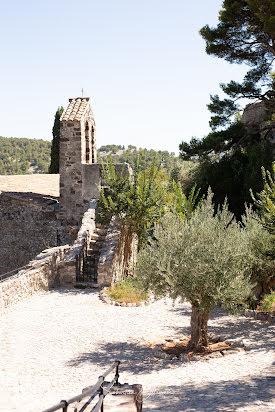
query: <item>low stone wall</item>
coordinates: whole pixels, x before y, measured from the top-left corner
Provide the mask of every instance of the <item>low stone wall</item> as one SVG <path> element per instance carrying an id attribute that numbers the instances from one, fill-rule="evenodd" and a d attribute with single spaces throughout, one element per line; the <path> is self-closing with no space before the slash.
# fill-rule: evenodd
<path id="1" fill-rule="evenodd" d="M 275 324 L 275 316 L 268 312 L 264 312 L 253 310 L 248 309 L 244 311 L 244 316 L 248 318 L 252 318 L 256 320 L 265 321 L 271 324 Z"/>
<path id="2" fill-rule="evenodd" d="M 60 286 L 72 286 L 76 283 L 77 265 L 77 261 L 83 247 L 84 247 L 85 243 L 90 243 L 91 237 L 95 230 L 95 222 L 96 204 L 97 204 L 96 200 L 91 200 L 89 208 L 84 214 L 82 220 L 81 226 L 78 232 L 77 238 L 58 266 L 58 280 Z"/>
<path id="3" fill-rule="evenodd" d="M 11 277 L 0 283 L 0 313 L 3 313 L 6 308 L 22 299 L 30 296 L 37 291 L 45 290 L 45 292 L 56 285 L 58 276 L 58 264 L 63 258 L 66 251 L 69 247 L 68 245 L 64 246 L 56 247 L 42 251 L 34 260 L 30 261 L 26 268 Z"/>
<path id="4" fill-rule="evenodd" d="M 1 193 L 0 198 L 0 275 L 18 268 L 27 265 L 30 260 L 35 258 L 40 252 L 46 248 L 57 247 L 57 229 L 59 226 L 54 207 L 41 203 L 19 197 L 19 194 L 11 194 Z"/>

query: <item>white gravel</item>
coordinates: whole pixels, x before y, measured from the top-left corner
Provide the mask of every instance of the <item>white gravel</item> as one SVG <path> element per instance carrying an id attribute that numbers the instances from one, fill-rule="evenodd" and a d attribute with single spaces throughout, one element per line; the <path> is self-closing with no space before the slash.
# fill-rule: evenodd
<path id="1" fill-rule="evenodd" d="M 274 326 L 247 318 L 229 316 L 220 310 L 214 312 L 209 323 L 209 331 L 231 338 L 245 338 L 250 347 L 246 353 L 231 354 L 222 358 L 183 364 L 178 361 L 168 361 L 158 360 L 152 357 L 151 350 L 146 344 L 153 341 L 158 342 L 164 338 L 189 334 L 190 308 L 188 304 L 177 303 L 174 307 L 170 300 L 162 300 L 145 307 L 131 308 L 110 306 L 101 302 L 96 291 L 56 289 L 49 292 L 39 293 L 13 306 L 1 316 L 0 341 L 0 412 L 22 411 L 27 412 L 38 412 L 58 402 L 81 392 L 83 388 L 93 384 L 101 373 L 115 360 L 122 360 L 120 382 L 141 383 L 144 389 L 144 411 L 166 411 L 170 412 L 189 411 L 275 411 L 274 376 L 271 369 L 274 362 Z"/>

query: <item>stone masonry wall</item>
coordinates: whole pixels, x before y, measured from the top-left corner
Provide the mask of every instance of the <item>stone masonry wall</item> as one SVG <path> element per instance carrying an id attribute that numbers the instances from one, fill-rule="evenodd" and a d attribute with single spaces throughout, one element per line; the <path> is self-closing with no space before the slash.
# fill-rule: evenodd
<path id="1" fill-rule="evenodd" d="M 0 275 L 25 265 L 46 247 L 54 247 L 57 243 L 57 227 L 58 223 L 56 219 L 54 208 L 25 201 L 1 194 L 0 199 Z"/>
<path id="2" fill-rule="evenodd" d="M 0 313 L 3 313 L 6 308 L 22 299 L 30 296 L 37 291 L 48 290 L 53 287 L 58 283 L 58 272 L 57 268 L 60 261 L 64 256 L 65 251 L 70 247 L 68 246 L 62 246 L 54 248 L 47 249 L 40 253 L 33 261 L 29 262 L 28 267 L 24 270 L 19 271 L 16 275 L 9 278 L 4 281 L 0 282 Z"/>
<path id="3" fill-rule="evenodd" d="M 83 214 L 82 191 L 82 173 L 81 150 L 81 126 L 79 122 L 69 122 L 60 124 L 61 129 L 60 130 L 61 135 L 60 138 L 60 207 L 59 218 L 71 224 L 78 224 L 80 218 Z"/>
<path id="4" fill-rule="evenodd" d="M 60 264 L 58 269 L 59 277 L 59 284 L 63 286 L 73 286 L 76 282 L 76 270 L 77 260 L 80 253 L 85 243 L 89 243 L 91 239 L 91 236 L 95 230 L 96 201 L 97 200 L 92 200 L 87 211 L 83 216 L 82 223 L 75 241 L 66 254 L 64 258 Z"/>
<path id="5" fill-rule="evenodd" d="M 92 234 L 95 229 L 95 217 L 96 201 L 91 201 L 89 210 L 83 215 L 82 224 L 80 228 L 76 239 L 72 246 L 67 245 L 46 249 L 40 253 L 15 275 L 0 282 L 0 314 L 9 306 L 26 297 L 30 296 L 37 291 L 48 290 L 53 287 L 60 286 L 73 286 L 76 281 L 76 264 L 78 256 L 85 242 L 89 242 Z"/>

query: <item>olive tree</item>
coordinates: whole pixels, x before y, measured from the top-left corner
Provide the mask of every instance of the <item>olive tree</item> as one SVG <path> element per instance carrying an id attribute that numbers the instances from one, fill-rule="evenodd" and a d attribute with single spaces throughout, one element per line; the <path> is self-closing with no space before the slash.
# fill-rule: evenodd
<path id="1" fill-rule="evenodd" d="M 182 219 L 179 214 L 168 213 L 155 226 L 154 235 L 149 244 L 140 251 L 137 263 L 136 274 L 143 286 L 157 297 L 169 296 L 174 299 L 179 297 L 190 302 L 192 307 L 191 322 L 191 336 L 189 347 L 197 351 L 208 344 L 207 326 L 210 314 L 218 302 L 222 303 L 226 308 L 237 310 L 240 303 L 247 299 L 250 294 L 253 286 L 249 280 L 251 261 L 246 233 L 239 223 L 235 221 L 226 204 L 215 213 L 212 200 L 213 194 L 209 190 L 207 198 L 200 203 L 192 215 L 190 219 Z"/>

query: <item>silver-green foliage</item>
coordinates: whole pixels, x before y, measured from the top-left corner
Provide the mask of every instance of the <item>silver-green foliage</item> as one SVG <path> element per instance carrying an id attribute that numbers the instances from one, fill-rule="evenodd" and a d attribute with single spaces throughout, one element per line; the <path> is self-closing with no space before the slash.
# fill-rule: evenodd
<path id="1" fill-rule="evenodd" d="M 146 289 L 150 290 L 158 297 L 165 296 L 185 298 L 201 312 L 210 313 L 217 303 L 221 302 L 229 309 L 233 310 L 251 294 L 252 286 L 249 279 L 249 275 L 252 263 L 250 248 L 246 232 L 229 211 L 226 203 L 215 215 L 213 201 L 213 194 L 209 190 L 207 198 L 202 201 L 189 220 L 182 220 L 179 215 L 170 213 L 164 216 L 155 227 L 154 238 L 149 246 L 143 248 L 139 255 L 136 271 L 138 277 Z"/>

